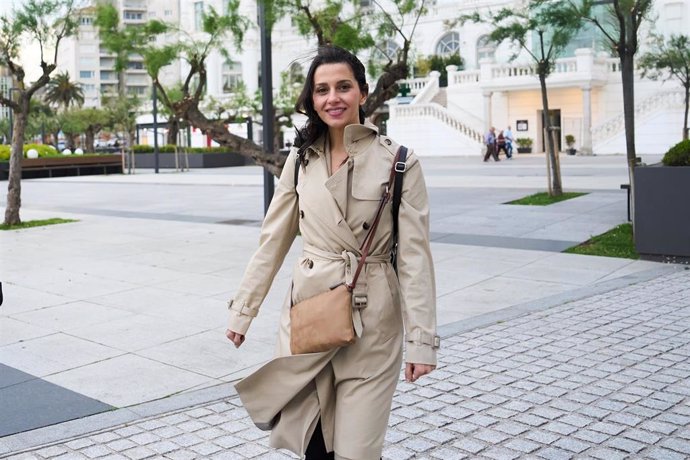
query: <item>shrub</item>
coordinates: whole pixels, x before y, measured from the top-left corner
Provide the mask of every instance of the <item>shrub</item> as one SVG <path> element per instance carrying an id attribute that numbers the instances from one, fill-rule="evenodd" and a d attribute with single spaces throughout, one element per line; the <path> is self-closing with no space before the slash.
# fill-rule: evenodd
<path id="1" fill-rule="evenodd" d="M 28 150 L 33 149 L 37 150 L 39 157 L 61 156 L 58 152 L 49 145 L 37 144 L 25 144 L 23 147 L 24 156 L 26 159 L 26 154 Z M 11 145 L 0 145 L 0 161 L 9 161 L 11 154 Z"/>
<path id="2" fill-rule="evenodd" d="M 575 143 L 575 137 L 571 134 L 566 134 L 565 137 L 565 143 L 570 147 L 572 147 Z"/>
<path id="3" fill-rule="evenodd" d="M 662 163 L 667 166 L 690 166 L 690 139 L 682 141 L 670 148 L 664 156 L 662 160 Z"/>
<path id="4" fill-rule="evenodd" d="M 23 146 L 24 158 L 28 150 L 33 149 L 37 150 L 39 158 L 44 157 L 56 156 L 60 156 L 60 153 L 53 149 L 52 146 L 41 144 L 26 144 Z"/>
<path id="5" fill-rule="evenodd" d="M 534 141 L 530 138 L 524 137 L 520 138 L 516 138 L 516 142 L 520 148 L 528 148 L 532 146 L 533 142 Z"/>

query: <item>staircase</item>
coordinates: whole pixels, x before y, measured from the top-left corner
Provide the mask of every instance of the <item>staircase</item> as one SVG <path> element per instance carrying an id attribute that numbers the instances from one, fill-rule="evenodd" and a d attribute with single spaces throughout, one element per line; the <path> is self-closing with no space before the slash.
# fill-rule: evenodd
<path id="1" fill-rule="evenodd" d="M 483 147 L 483 136 L 481 132 L 447 109 L 447 96 L 446 89 L 438 86 L 438 72 L 432 72 L 425 86 L 418 93 L 410 104 L 389 103 L 390 111 L 390 116 L 387 127 L 388 133 L 399 142 L 414 147 L 417 155 L 447 155 L 452 156 L 465 155 L 479 155 Z"/>
<path id="2" fill-rule="evenodd" d="M 684 107 L 684 92 L 680 89 L 660 91 L 650 96 L 635 104 L 635 121 L 636 127 L 642 128 L 645 126 L 643 122 L 661 110 L 665 110 Z M 618 136 L 625 134 L 625 123 L 624 114 L 622 111 L 620 114 L 592 128 L 592 142 L 595 151 L 599 151 L 598 147 L 607 143 Z"/>
<path id="3" fill-rule="evenodd" d="M 431 100 L 431 102 L 447 108 L 447 93 L 446 88 L 439 88 L 437 93 L 435 94 Z"/>

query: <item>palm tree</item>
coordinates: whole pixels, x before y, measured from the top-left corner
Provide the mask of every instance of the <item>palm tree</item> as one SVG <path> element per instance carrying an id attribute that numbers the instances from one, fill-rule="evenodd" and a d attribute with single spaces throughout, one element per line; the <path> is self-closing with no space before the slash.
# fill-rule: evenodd
<path id="1" fill-rule="evenodd" d="M 84 102 L 84 93 L 80 83 L 72 82 L 68 72 L 56 74 L 48 83 L 45 95 L 45 102 L 52 103 L 64 107 L 65 112 L 69 108 L 70 104 L 73 106 L 81 106 Z"/>

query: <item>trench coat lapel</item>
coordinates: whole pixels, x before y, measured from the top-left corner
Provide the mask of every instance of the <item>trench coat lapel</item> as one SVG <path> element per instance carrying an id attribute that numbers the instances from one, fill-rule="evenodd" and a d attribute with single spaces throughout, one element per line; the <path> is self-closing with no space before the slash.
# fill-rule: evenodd
<path id="1" fill-rule="evenodd" d="M 358 253 L 359 243 L 354 233 L 344 217 L 347 211 L 348 189 L 348 171 L 345 165 L 336 172 L 333 176 L 329 177 L 325 154 L 312 156 L 307 167 L 308 173 L 300 176 L 303 191 L 301 199 L 301 206 L 311 208 L 310 215 L 321 221 L 324 230 L 332 233 L 341 243 L 345 248 L 354 253 Z"/>

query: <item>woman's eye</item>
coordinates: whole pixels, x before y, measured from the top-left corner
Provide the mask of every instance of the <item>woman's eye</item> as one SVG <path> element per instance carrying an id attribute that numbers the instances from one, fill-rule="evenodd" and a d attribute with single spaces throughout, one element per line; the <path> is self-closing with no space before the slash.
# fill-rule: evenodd
<path id="1" fill-rule="evenodd" d="M 339 88 L 340 91 L 344 92 L 348 91 L 351 87 L 351 85 L 341 85 Z"/>
<path id="2" fill-rule="evenodd" d="M 326 94 L 328 92 L 327 88 L 323 87 L 320 87 L 316 89 L 316 93 L 319 94 Z"/>

